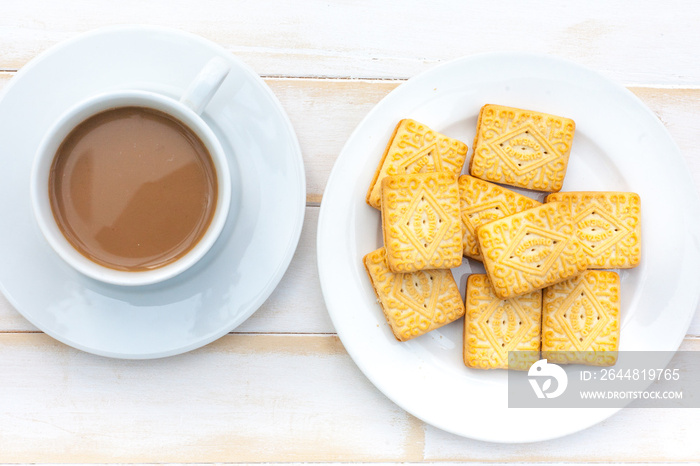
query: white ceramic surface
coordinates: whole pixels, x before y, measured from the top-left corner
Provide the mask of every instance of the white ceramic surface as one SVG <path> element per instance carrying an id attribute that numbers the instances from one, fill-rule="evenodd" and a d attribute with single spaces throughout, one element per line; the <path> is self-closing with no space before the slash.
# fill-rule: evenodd
<path id="1" fill-rule="evenodd" d="M 154 284 L 171 278 L 183 272 L 195 264 L 209 251 L 218 238 L 226 222 L 230 207 L 231 193 L 231 170 L 223 147 L 211 129 L 193 109 L 205 106 L 200 98 L 200 104 L 186 104 L 158 93 L 135 90 L 126 90 L 98 94 L 80 102 L 58 118 L 47 132 L 39 146 L 30 178 L 30 195 L 35 218 L 44 236 L 55 252 L 71 266 L 88 277 L 110 284 L 126 286 L 140 286 Z M 183 123 L 195 133 L 204 144 L 213 162 L 217 176 L 217 199 L 215 211 L 206 232 L 192 249 L 176 261 L 154 269 L 142 271 L 124 271 L 106 267 L 92 261 L 78 251 L 66 238 L 56 222 L 49 198 L 49 179 L 55 156 L 64 140 L 75 127 L 90 117 L 109 109 L 131 106 L 146 107 L 166 113 Z M 207 94 L 213 87 L 207 87 L 202 90 Z"/>
<path id="2" fill-rule="evenodd" d="M 700 202 L 679 150 L 655 115 L 626 89 L 581 66 L 550 57 L 505 53 L 479 55 L 446 63 L 407 81 L 382 100 L 355 129 L 335 163 L 322 203 L 318 228 L 318 263 L 324 299 L 341 341 L 357 365 L 384 394 L 410 413 L 436 427 L 462 436 L 497 442 L 528 442 L 559 437 L 584 429 L 614 414 L 617 409 L 508 409 L 507 404 L 507 371 L 482 371 L 467 369 L 462 362 L 462 320 L 402 344 L 393 338 L 362 265 L 363 255 L 381 246 L 380 213 L 365 203 L 365 194 L 389 137 L 400 118 L 413 118 L 438 131 L 466 142 L 471 150 L 479 108 L 487 102 L 532 109 L 574 118 L 577 128 L 563 190 L 613 190 L 638 192 L 642 200 L 642 262 L 638 268 L 621 271 L 621 350 L 676 350 L 684 337 L 700 296 Z M 452 270 L 463 294 L 468 273 L 484 271 L 480 262 L 465 259 L 461 268 Z M 528 194 L 541 200 L 544 195 Z"/>
<path id="3" fill-rule="evenodd" d="M 132 26 L 110 28 L 88 33 L 50 49 L 22 68 L 6 87 L 0 99 L 0 157 L 3 169 L 0 175 L 0 222 L 0 285 L 4 294 L 17 310 L 41 330 L 67 344 L 92 353 L 119 358 L 156 358 L 180 353 L 205 345 L 235 328 L 257 310 L 280 281 L 294 253 L 302 227 L 305 205 L 305 180 L 302 159 L 296 135 L 280 103 L 260 77 L 221 47 L 197 36 L 165 28 Z M 230 62 L 232 69 L 202 115 L 227 152 L 232 189 L 228 218 L 221 235 L 208 254 L 186 272 L 158 284 L 132 288 L 109 285 L 87 278 L 67 265 L 48 245 L 33 218 L 29 197 L 29 176 L 35 151 L 46 129 L 67 109 L 95 93 L 137 88 L 173 97 L 181 96 L 200 70 L 215 55 Z"/>

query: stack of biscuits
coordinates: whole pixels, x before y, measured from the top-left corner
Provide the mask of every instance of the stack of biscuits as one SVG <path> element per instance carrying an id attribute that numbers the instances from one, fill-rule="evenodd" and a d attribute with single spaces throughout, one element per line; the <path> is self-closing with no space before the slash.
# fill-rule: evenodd
<path id="1" fill-rule="evenodd" d="M 383 247 L 364 256 L 364 264 L 387 321 L 396 339 L 404 342 L 464 317 L 463 359 L 467 367 L 484 369 L 505 368 L 525 370 L 542 357 L 554 362 L 613 366 L 616 362 L 620 331 L 620 278 L 612 269 L 637 267 L 641 254 L 640 198 L 631 192 L 561 192 L 574 136 L 575 124 L 571 119 L 534 111 L 496 105 L 484 105 L 479 114 L 468 174 L 461 175 L 469 148 L 464 143 L 437 132 L 412 119 L 400 120 L 390 140 L 367 193 L 367 203 L 381 211 Z M 464 302 L 451 270 L 461 265 L 464 257 L 483 262 L 486 273 L 468 276 Z M 543 203 L 503 186 L 548 193 Z"/>

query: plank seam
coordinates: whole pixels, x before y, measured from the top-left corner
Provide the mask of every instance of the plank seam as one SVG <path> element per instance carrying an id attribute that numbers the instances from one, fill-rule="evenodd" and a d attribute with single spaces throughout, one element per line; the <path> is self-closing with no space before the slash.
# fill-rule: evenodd
<path id="1" fill-rule="evenodd" d="M 300 80 L 298 81 L 307 80 L 332 81 L 345 82 L 349 81 L 354 82 L 361 82 L 370 84 L 374 82 L 379 83 L 395 83 L 399 84 L 407 81 L 411 77 L 389 77 L 385 78 L 373 76 L 347 76 L 313 75 L 303 75 L 293 76 L 277 74 L 258 74 L 262 79 L 275 80 Z M 700 84 L 674 84 L 632 83 L 627 83 L 622 85 L 628 89 L 682 90 L 695 91 L 700 90 Z M 0 68 L 0 73 L 6 73 L 13 74 L 18 72 L 20 68 Z"/>
<path id="2" fill-rule="evenodd" d="M 330 336 L 337 337 L 337 333 L 333 332 L 260 332 L 250 331 L 238 332 L 234 330 L 226 334 L 231 335 L 240 335 L 263 336 Z M 41 334 L 45 332 L 39 330 L 0 330 L 0 334 Z M 684 335 L 684 340 L 700 340 L 700 335 L 690 334 Z"/>

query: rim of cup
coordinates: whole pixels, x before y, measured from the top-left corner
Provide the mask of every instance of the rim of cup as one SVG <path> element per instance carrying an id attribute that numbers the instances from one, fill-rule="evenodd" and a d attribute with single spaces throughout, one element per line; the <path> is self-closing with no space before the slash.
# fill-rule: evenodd
<path id="1" fill-rule="evenodd" d="M 231 199 L 231 185 L 229 167 L 223 147 L 212 130 L 200 116 L 188 106 L 170 97 L 148 91 L 136 90 L 121 90 L 98 94 L 79 103 L 60 116 L 47 132 L 39 145 L 31 172 L 30 187 L 31 204 L 40 230 L 54 251 L 67 263 L 82 274 L 102 282 L 115 285 L 132 286 L 154 284 L 178 275 L 197 263 L 212 247 L 220 235 L 226 221 Z M 104 111 L 122 107 L 143 107 L 153 109 L 167 114 L 184 124 L 200 138 L 210 155 L 216 172 L 218 189 L 217 194 L 217 203 L 211 222 L 201 239 L 181 258 L 160 267 L 144 271 L 124 271 L 110 268 L 92 261 L 78 251 L 65 237 L 55 221 L 49 198 L 49 176 L 54 159 L 61 144 L 73 129 L 88 118 Z"/>

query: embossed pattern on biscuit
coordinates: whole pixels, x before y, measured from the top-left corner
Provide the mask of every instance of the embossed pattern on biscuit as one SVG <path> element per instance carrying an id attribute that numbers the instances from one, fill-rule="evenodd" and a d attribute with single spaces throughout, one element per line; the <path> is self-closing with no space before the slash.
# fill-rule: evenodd
<path id="1" fill-rule="evenodd" d="M 475 231 L 479 226 L 524 210 L 542 205 L 537 201 L 500 186 L 466 175 L 459 176 L 460 208 L 463 231 L 463 255 L 478 260 L 482 260 Z"/>
<path id="2" fill-rule="evenodd" d="M 418 270 L 451 268 L 461 265 L 463 248 L 461 222 L 459 208 L 459 191 L 456 177 L 446 172 L 387 176 L 382 182 L 382 227 L 389 268 L 395 272 L 410 272 Z"/>
<path id="3" fill-rule="evenodd" d="M 456 283 L 450 270 L 428 270 L 409 273 L 392 273 L 387 264 L 385 248 L 381 248 L 366 255 L 363 262 L 387 321 L 396 339 L 400 341 L 406 341 L 440 327 L 456 320 L 464 315 L 464 305 Z"/>
<path id="4" fill-rule="evenodd" d="M 367 194 L 366 202 L 379 210 L 381 202 L 381 183 L 384 177 L 392 175 L 447 171 L 457 175 L 461 172 L 468 150 L 467 144 L 434 131 L 427 126 L 411 119 L 403 119 L 398 124 L 391 139 L 388 143 L 383 157 L 376 171 Z"/>
<path id="5" fill-rule="evenodd" d="M 483 225 L 477 229 L 477 237 L 487 273 L 497 296 L 507 298 L 530 292 L 573 277 L 586 269 L 588 262 L 587 256 L 573 233 L 573 223 L 568 205 L 560 202 L 544 204 Z"/>
<path id="6" fill-rule="evenodd" d="M 481 179 L 540 191 L 555 192 L 561 190 L 567 167 L 575 130 L 575 123 L 571 119 L 534 111 L 496 105 L 485 105 L 480 111 L 474 145 L 474 153 L 470 162 L 470 174 Z"/>
<path id="7" fill-rule="evenodd" d="M 616 364 L 620 333 L 620 281 L 617 272 L 590 270 L 574 278 L 544 289 L 542 336 L 542 357 L 557 363 L 576 363 L 601 366 L 608 366 Z"/>
<path id="8" fill-rule="evenodd" d="M 622 192 L 566 192 L 551 194 L 547 197 L 547 202 L 566 202 L 570 207 L 575 228 L 574 233 L 582 245 L 590 261 L 589 268 L 632 268 L 639 264 L 641 257 L 641 199 L 636 193 Z"/>
<path id="9" fill-rule="evenodd" d="M 542 293 L 538 290 L 519 297 L 502 300 L 496 296 L 486 274 L 473 274 L 468 277 L 465 304 L 466 308 L 464 324 L 463 358 L 466 366 L 481 369 L 509 369 L 526 370 L 539 359 Z"/>

